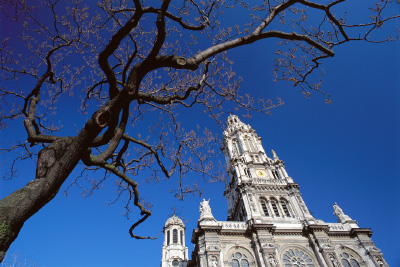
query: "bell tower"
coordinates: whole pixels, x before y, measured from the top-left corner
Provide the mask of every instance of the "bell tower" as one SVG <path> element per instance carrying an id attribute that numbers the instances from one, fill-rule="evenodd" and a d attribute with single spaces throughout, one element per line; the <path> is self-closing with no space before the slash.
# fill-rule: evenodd
<path id="1" fill-rule="evenodd" d="M 270 223 L 280 222 L 289 223 L 296 223 L 306 220 L 315 220 L 308 210 L 303 200 L 299 191 L 299 187 L 286 172 L 284 162 L 279 158 L 274 150 L 271 151 L 271 157 L 268 157 L 262 145 L 261 139 L 250 125 L 245 124 L 235 115 L 230 115 L 227 120 L 227 128 L 223 134 L 223 145 L 222 149 L 228 166 L 229 181 L 226 185 L 224 194 L 228 203 L 228 221 L 247 221 L 252 219 Z"/>
<path id="2" fill-rule="evenodd" d="M 185 226 L 180 218 L 178 218 L 175 214 L 166 221 L 163 231 L 164 233 L 164 241 L 162 251 L 162 256 L 161 267 L 186 267 L 188 260 L 188 249 L 185 245 Z"/>

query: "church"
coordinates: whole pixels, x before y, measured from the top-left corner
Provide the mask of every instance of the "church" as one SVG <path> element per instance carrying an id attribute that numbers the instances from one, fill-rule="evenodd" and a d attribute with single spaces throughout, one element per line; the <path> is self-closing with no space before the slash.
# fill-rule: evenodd
<path id="1" fill-rule="evenodd" d="M 195 245 L 190 260 L 185 242 L 185 225 L 175 214 L 167 220 L 164 227 L 164 241 L 162 251 L 161 267 L 319 267 L 389 267 L 382 254 L 371 239 L 372 231 L 368 228 L 359 228 L 357 222 L 344 213 L 342 209 L 335 203 L 332 208 L 338 220 L 336 223 L 328 223 L 313 217 L 306 205 L 299 190 L 299 186 L 287 173 L 283 162 L 272 149 L 272 157 L 267 156 L 262 146 L 261 139 L 250 126 L 245 124 L 235 115 L 230 115 L 227 120 L 227 128 L 223 133 L 223 152 L 228 166 L 229 182 L 226 183 L 224 195 L 228 204 L 228 217 L 226 221 L 217 221 L 212 214 L 212 199 L 202 201 L 197 229 L 193 230 L 191 242 Z"/>

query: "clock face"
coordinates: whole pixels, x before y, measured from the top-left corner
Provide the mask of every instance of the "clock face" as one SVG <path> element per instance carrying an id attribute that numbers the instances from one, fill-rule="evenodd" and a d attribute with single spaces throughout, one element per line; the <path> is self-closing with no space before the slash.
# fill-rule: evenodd
<path id="1" fill-rule="evenodd" d="M 267 175 L 265 171 L 266 170 L 256 170 L 256 173 L 258 177 L 266 177 Z"/>

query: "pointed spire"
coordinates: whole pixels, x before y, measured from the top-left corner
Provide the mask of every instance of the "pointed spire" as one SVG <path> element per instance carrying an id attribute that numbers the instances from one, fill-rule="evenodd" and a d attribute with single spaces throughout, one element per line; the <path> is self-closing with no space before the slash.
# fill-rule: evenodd
<path id="1" fill-rule="evenodd" d="M 279 160 L 279 158 L 274 150 L 273 149 L 271 150 L 272 154 L 274 160 Z"/>

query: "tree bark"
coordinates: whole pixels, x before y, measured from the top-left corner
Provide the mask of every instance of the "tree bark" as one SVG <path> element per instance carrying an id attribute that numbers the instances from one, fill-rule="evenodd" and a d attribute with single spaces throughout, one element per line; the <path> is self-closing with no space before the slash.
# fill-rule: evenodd
<path id="1" fill-rule="evenodd" d="M 36 178 L 28 183 L 25 187 L 17 190 L 0 201 L 0 263 L 4 258 L 5 254 L 11 244 L 17 237 L 25 221 L 29 219 L 34 214 L 54 198 L 63 183 L 80 160 L 80 153 L 76 153 L 79 147 L 76 138 L 68 137 L 64 138 L 59 138 L 41 151 L 40 151 L 37 165 Z"/>

